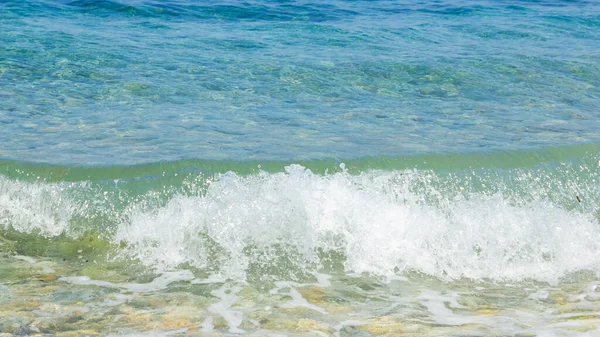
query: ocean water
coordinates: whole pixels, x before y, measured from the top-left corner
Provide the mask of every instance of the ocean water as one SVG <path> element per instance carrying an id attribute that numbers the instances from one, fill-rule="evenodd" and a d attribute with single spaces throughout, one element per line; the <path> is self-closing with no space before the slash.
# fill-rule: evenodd
<path id="1" fill-rule="evenodd" d="M 125 336 L 600 336 L 600 3 L 593 1 L 261 1 L 239 2 L 178 1 L 6 0 L 0 2 L 0 332 L 10 335 Z"/>

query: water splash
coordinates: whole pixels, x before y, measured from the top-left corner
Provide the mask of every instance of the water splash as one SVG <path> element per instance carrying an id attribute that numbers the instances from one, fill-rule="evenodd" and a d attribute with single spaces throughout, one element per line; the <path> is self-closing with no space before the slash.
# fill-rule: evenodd
<path id="1" fill-rule="evenodd" d="M 600 255 L 597 188 L 598 174 L 593 156 L 579 162 L 547 164 L 521 169 L 484 169 L 447 172 L 422 169 L 382 171 L 369 169 L 352 175 L 343 167 L 333 173 L 317 174 L 302 165 L 289 165 L 281 172 L 233 173 L 210 175 L 191 175 L 174 185 L 161 185 L 161 179 L 137 179 L 122 181 L 118 184 L 102 182 L 56 183 L 13 180 L 0 176 L 0 226 L 22 233 L 37 233 L 49 238 L 64 234 L 76 238 L 90 231 L 110 242 L 116 251 L 111 256 L 138 262 L 161 273 L 185 266 L 195 268 L 211 276 L 256 282 L 286 280 L 303 280 L 320 271 L 371 274 L 391 277 L 400 273 L 420 272 L 447 280 L 460 278 L 510 280 L 532 279 L 553 282 L 566 275 L 583 270 L 600 271 Z"/>

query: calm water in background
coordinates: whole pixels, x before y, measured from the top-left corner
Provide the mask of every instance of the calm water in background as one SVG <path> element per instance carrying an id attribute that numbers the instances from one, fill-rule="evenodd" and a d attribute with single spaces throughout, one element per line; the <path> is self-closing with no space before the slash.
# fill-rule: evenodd
<path id="1" fill-rule="evenodd" d="M 368 156 L 517 149 L 598 141 L 599 85 L 600 6 L 596 2 L 540 1 L 329 1 L 320 3 L 287 1 L 253 2 L 133 1 L 2 1 L 0 27 L 0 122 L 2 126 L 0 157 L 30 161 L 80 165 L 145 163 L 186 158 L 241 160 L 294 160 L 326 157 L 344 159 Z"/>
<path id="2" fill-rule="evenodd" d="M 0 1 L 0 332 L 15 334 L 129 335 L 376 336 L 600 336 L 600 124 L 600 3 L 593 1 L 326 1 L 322 2 L 66 1 Z"/>

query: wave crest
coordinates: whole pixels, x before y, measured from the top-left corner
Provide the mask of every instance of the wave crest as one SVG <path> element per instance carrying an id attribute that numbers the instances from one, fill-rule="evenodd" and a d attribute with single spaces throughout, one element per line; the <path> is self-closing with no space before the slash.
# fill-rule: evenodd
<path id="1" fill-rule="evenodd" d="M 211 183 L 204 194 L 191 196 L 177 195 L 163 207 L 147 210 L 132 208 L 127 221 L 120 224 L 114 240 L 128 242 L 127 254 L 157 268 L 172 268 L 185 263 L 201 268 L 215 268 L 230 277 L 245 278 L 257 259 L 262 259 L 260 274 L 282 262 L 287 270 L 315 270 L 324 267 L 323 252 L 340 252 L 345 272 L 366 272 L 382 275 L 411 271 L 421 272 L 445 279 L 467 278 L 520 279 L 530 278 L 553 282 L 570 272 L 584 269 L 600 271 L 600 229 L 594 215 L 565 207 L 538 197 L 545 195 L 534 190 L 537 185 L 532 183 L 530 193 L 524 197 L 510 196 L 497 185 L 493 190 L 477 191 L 454 179 L 454 194 L 439 188 L 446 183 L 430 172 L 409 171 L 399 172 L 370 171 L 355 176 L 342 172 L 323 176 L 314 174 L 303 166 L 291 165 L 282 173 L 244 176 L 228 173 Z"/>

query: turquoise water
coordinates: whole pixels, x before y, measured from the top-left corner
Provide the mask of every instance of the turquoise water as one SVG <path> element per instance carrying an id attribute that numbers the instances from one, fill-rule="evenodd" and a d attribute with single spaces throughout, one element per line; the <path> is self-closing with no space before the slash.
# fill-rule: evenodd
<path id="1" fill-rule="evenodd" d="M 133 164 L 182 159 L 257 160 L 342 159 L 384 155 L 399 156 L 421 153 L 462 152 L 531 148 L 598 141 L 599 82 L 600 7 L 596 2 L 526 1 L 427 1 L 415 3 L 411 1 L 244 2 L 140 1 L 2 1 L 0 27 L 0 122 L 2 126 L 0 157 L 40 162 L 86 165 Z"/>
<path id="2" fill-rule="evenodd" d="M 279 1 L 245 2 L 40 0 L 0 2 L 0 334 L 55 336 L 463 336 L 600 336 L 600 3 L 593 1 Z"/>

